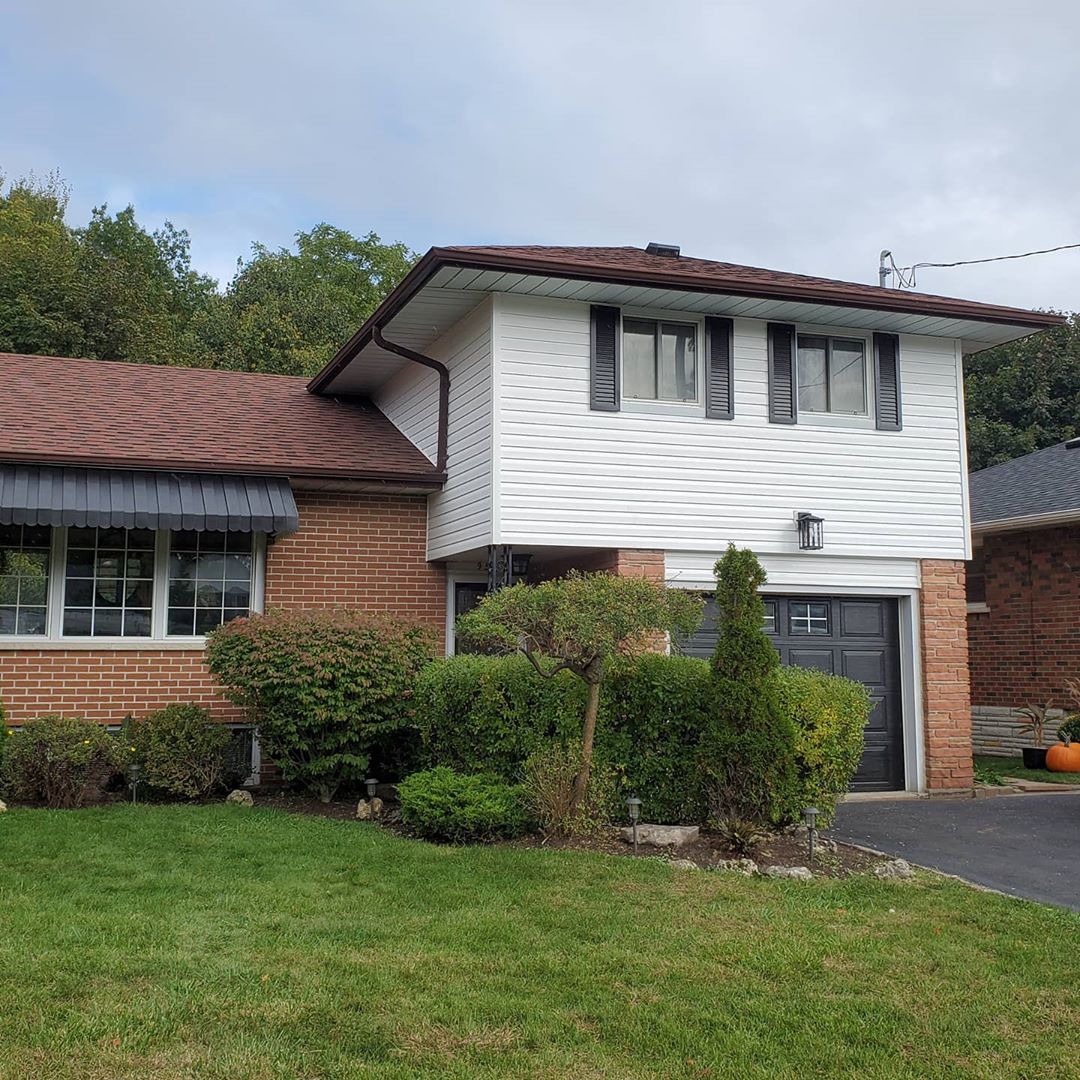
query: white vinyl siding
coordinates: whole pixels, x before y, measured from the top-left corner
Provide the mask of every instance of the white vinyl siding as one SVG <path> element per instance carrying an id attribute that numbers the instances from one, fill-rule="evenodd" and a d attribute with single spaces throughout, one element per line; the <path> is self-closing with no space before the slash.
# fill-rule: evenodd
<path id="1" fill-rule="evenodd" d="M 761 560 L 768 579 L 765 591 L 792 593 L 855 593 L 891 595 L 917 589 L 921 586 L 919 561 L 915 559 L 832 556 L 821 553 L 802 553 L 789 555 L 762 555 Z M 708 552 L 667 552 L 665 559 L 665 578 L 670 585 L 681 588 L 710 591 L 715 588 L 713 568 L 723 549 Z"/>
<path id="2" fill-rule="evenodd" d="M 447 481 L 442 491 L 428 498 L 428 558 L 435 559 L 489 544 L 492 530 L 492 303 L 486 299 L 423 352 L 446 365 L 450 373 Z M 433 463 L 437 455 L 438 415 L 438 373 L 410 362 L 379 391 L 374 403 Z"/>
<path id="3" fill-rule="evenodd" d="M 900 349 L 904 428 L 896 433 L 840 423 L 781 425 L 768 423 L 766 322 L 743 318 L 734 319 L 735 420 L 720 422 L 697 415 L 607 413 L 589 410 L 589 307 L 580 302 L 504 294 L 495 298 L 497 406 L 496 542 L 537 546 L 633 547 L 719 554 L 729 540 L 766 554 L 798 554 L 793 513 L 806 510 L 825 518 L 825 551 L 818 557 L 855 556 L 889 559 L 964 558 L 966 545 L 963 432 L 959 354 L 953 340 L 901 334 Z M 844 327 L 798 326 L 799 332 L 844 334 Z"/>

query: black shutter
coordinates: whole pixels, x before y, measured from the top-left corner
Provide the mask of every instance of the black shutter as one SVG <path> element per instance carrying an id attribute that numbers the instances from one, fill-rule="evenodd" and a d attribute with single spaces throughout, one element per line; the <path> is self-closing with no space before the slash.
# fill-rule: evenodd
<path id="1" fill-rule="evenodd" d="M 797 422 L 796 364 L 796 335 L 794 325 L 770 323 L 767 328 L 768 338 L 769 421 L 775 423 L 793 424 Z"/>
<path id="2" fill-rule="evenodd" d="M 620 308 L 594 305 L 591 310 L 590 369 L 590 409 L 605 411 L 620 411 L 620 333 L 621 327 Z"/>
<path id="3" fill-rule="evenodd" d="M 876 427 L 882 430 L 902 430 L 901 394 L 899 364 L 899 335 L 881 333 L 874 333 Z"/>
<path id="4" fill-rule="evenodd" d="M 715 419 L 732 419 L 734 415 L 733 380 L 733 320 L 725 318 L 707 317 L 705 323 L 706 393 L 706 416 Z"/>

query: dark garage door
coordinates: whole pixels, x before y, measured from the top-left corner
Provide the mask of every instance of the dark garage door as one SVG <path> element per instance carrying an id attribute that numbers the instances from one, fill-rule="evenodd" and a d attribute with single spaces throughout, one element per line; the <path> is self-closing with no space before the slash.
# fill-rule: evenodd
<path id="1" fill-rule="evenodd" d="M 852 787 L 857 790 L 895 790 L 904 788 L 901 680 L 897 600 L 889 598 L 768 596 L 766 600 L 766 630 L 777 646 L 782 662 L 844 675 L 865 684 L 870 691 L 873 709 L 865 731 L 865 750 Z M 716 642 L 714 601 L 708 600 L 702 628 L 679 648 L 683 653 L 709 658 Z"/>

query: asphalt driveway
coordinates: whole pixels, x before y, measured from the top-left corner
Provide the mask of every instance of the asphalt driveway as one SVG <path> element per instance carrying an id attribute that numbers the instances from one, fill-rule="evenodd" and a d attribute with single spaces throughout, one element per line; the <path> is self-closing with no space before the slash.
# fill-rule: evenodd
<path id="1" fill-rule="evenodd" d="M 944 798 L 845 802 L 827 835 L 869 847 L 1014 895 L 1080 910 L 1080 793 L 1029 794 L 958 800 Z"/>

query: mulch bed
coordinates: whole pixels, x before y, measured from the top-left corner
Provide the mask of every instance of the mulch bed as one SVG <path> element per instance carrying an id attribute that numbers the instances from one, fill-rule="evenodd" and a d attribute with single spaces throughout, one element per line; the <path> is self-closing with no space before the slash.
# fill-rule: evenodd
<path id="1" fill-rule="evenodd" d="M 535 849 L 578 850 L 624 857 L 635 857 L 632 846 L 622 840 L 620 827 L 608 827 L 588 837 L 544 837 L 534 835 L 507 842 L 503 846 Z M 738 857 L 715 836 L 703 831 L 698 839 L 671 850 L 639 844 L 637 858 L 688 859 L 704 869 L 714 868 L 722 860 Z M 255 795 L 256 806 L 343 820 L 355 820 L 357 800 L 322 803 L 315 799 L 285 793 L 268 796 Z M 870 871 L 882 858 L 848 845 L 836 843 L 836 851 L 815 851 L 812 868 L 815 875 L 837 878 Z M 784 833 L 770 836 L 749 855 L 761 870 L 771 866 L 808 866 L 807 843 L 804 835 Z M 380 824 L 399 835 L 408 835 L 391 811 Z"/>

